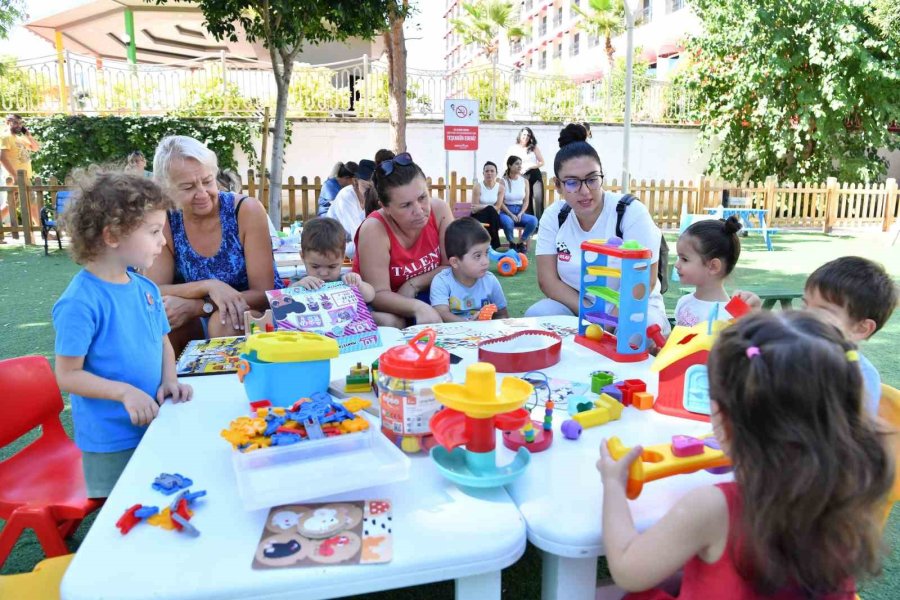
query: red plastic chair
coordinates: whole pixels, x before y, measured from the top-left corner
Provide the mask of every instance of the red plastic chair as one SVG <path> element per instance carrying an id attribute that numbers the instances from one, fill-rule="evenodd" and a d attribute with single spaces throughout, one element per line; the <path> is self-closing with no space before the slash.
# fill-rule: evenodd
<path id="1" fill-rule="evenodd" d="M 24 529 L 33 528 L 46 556 L 53 557 L 70 553 L 64 541 L 72 535 L 86 516 L 100 507 L 104 500 L 87 498 L 80 451 L 65 433 L 58 414 L 63 410 L 62 398 L 47 358 L 36 356 L 28 356 L 0 361 L 0 446 L 4 448 L 40 424 L 41 436 L 17 453 L 0 463 L 0 518 L 7 520 L 0 534 L 0 568 L 4 564 Z"/>

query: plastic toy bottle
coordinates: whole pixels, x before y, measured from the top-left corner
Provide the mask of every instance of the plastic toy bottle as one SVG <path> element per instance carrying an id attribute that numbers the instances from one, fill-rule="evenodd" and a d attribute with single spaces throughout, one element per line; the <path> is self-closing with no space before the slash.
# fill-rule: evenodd
<path id="1" fill-rule="evenodd" d="M 414 453 L 428 449 L 434 445 L 429 425 L 431 418 L 441 407 L 432 390 L 434 385 L 450 381 L 450 353 L 435 345 L 436 333 L 433 329 L 424 329 L 406 344 L 392 348 L 381 355 L 378 362 L 378 385 L 381 410 L 382 432 L 405 452 Z M 427 337 L 427 342 L 421 341 Z"/>

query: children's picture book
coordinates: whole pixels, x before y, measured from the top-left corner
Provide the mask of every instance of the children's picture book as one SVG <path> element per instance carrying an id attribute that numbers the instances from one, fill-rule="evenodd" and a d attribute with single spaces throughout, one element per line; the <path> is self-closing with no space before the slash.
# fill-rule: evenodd
<path id="1" fill-rule="evenodd" d="M 376 325 L 358 289 L 339 282 L 327 283 L 318 290 L 309 290 L 299 287 L 293 287 L 266 292 L 273 314 L 276 330 L 300 330 L 328 336 L 336 339 L 341 353 L 377 347 L 381 346 L 380 336 Z"/>
<path id="2" fill-rule="evenodd" d="M 189 342 L 182 352 L 176 364 L 176 376 L 194 376 L 233 373 L 237 372 L 237 364 L 243 351 L 246 338 L 242 336 L 214 338 L 207 340 L 193 340 Z"/>
<path id="3" fill-rule="evenodd" d="M 547 377 L 538 372 L 526 374 L 523 378 L 534 386 L 534 391 L 527 404 L 529 408 L 536 406 L 545 406 L 548 399 L 553 401 L 554 409 L 564 411 L 568 410 L 568 399 L 573 396 L 579 396 L 590 393 L 590 384 L 585 382 L 574 382 L 567 379 L 552 377 Z"/>
<path id="4" fill-rule="evenodd" d="M 392 561 L 392 506 L 390 500 L 377 499 L 373 500 L 277 506 L 270 509 L 252 564 L 253 569 L 316 567 L 332 564 L 369 564 L 386 563 Z"/>

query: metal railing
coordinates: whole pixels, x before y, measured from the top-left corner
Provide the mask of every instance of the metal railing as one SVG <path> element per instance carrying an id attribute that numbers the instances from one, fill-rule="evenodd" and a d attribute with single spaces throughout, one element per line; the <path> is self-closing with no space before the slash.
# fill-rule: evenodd
<path id="1" fill-rule="evenodd" d="M 258 112 L 261 107 L 275 105 L 276 91 L 274 78 L 268 65 L 227 62 L 224 53 L 173 65 L 133 65 L 112 62 L 104 63 L 65 52 L 64 69 L 59 69 L 55 56 L 9 64 L 0 72 L 0 111 L 33 114 L 177 114 L 240 115 Z M 614 122 L 623 120 L 624 96 L 620 86 L 611 86 L 604 82 L 577 83 L 566 77 L 538 74 L 510 67 L 485 65 L 452 73 L 407 69 L 407 95 L 409 116 L 441 119 L 444 98 L 463 97 L 481 100 L 483 119 L 512 120 L 559 120 L 579 118 Z M 295 65 L 288 101 L 289 117 L 353 117 L 386 118 L 388 113 L 387 63 L 363 58 L 324 65 Z M 668 82 L 635 77 L 633 113 L 635 123 L 687 122 L 693 102 Z M 66 77 L 60 86 L 60 71 Z M 489 101 L 496 92 L 496 102 Z"/>

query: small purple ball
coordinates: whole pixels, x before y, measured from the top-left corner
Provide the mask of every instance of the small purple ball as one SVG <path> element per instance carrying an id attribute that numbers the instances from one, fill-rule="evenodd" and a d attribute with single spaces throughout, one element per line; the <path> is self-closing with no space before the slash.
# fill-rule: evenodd
<path id="1" fill-rule="evenodd" d="M 577 421 L 569 419 L 563 422 L 561 426 L 561 432 L 566 439 L 575 440 L 579 439 L 582 433 L 583 428 Z"/>

